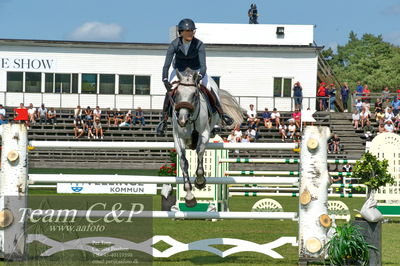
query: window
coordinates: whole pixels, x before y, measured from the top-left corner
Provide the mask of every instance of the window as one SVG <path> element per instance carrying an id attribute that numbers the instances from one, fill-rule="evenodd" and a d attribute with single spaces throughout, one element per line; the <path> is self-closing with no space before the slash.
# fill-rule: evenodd
<path id="1" fill-rule="evenodd" d="M 274 78 L 274 97 L 291 97 L 292 79 L 293 78 Z"/>
<path id="2" fill-rule="evenodd" d="M 102 94 L 114 94 L 115 92 L 115 75 L 113 74 L 100 74 L 100 84 L 99 93 Z"/>
<path id="3" fill-rule="evenodd" d="M 71 74 L 55 74 L 55 92 L 58 93 L 70 93 L 71 91 Z"/>
<path id="4" fill-rule="evenodd" d="M 127 94 L 132 95 L 133 93 L 133 76 L 131 75 L 120 75 L 119 78 L 119 94 Z"/>
<path id="5" fill-rule="evenodd" d="M 82 74 L 82 88 L 81 86 L 82 93 L 91 94 L 96 94 L 97 92 L 97 74 Z"/>
<path id="6" fill-rule="evenodd" d="M 138 95 L 150 95 L 150 76 L 135 76 L 135 94 Z"/>
<path id="7" fill-rule="evenodd" d="M 22 92 L 23 90 L 23 72 L 7 72 L 7 91 L 10 92 Z"/>
<path id="8" fill-rule="evenodd" d="M 72 89 L 71 93 L 78 93 L 78 74 L 72 74 L 72 86 L 71 90 Z"/>
<path id="9" fill-rule="evenodd" d="M 212 76 L 211 78 L 214 80 L 218 87 L 219 89 L 220 87 L 220 76 Z"/>
<path id="10" fill-rule="evenodd" d="M 45 93 L 52 93 L 54 92 L 53 88 L 54 78 L 54 74 L 52 73 L 45 73 Z"/>
<path id="11" fill-rule="evenodd" d="M 26 72 L 25 75 L 25 92 L 34 93 L 40 93 L 41 91 L 41 73 L 33 72 Z"/>

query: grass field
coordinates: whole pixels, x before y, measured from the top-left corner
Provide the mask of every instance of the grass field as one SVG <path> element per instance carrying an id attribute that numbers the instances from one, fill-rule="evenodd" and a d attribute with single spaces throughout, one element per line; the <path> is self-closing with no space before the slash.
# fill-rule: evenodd
<path id="1" fill-rule="evenodd" d="M 186 243 L 207 238 L 218 238 L 222 237 L 231 238 L 237 238 L 251 241 L 262 244 L 273 241 L 282 236 L 297 236 L 298 232 L 297 223 L 292 221 L 266 220 L 224 220 L 215 222 L 196 220 L 175 221 L 168 219 L 153 219 L 153 233 L 156 235 L 168 235 L 179 241 L 186 242 Z M 275 250 L 282 255 L 285 259 L 276 260 L 264 255 L 252 252 L 245 252 L 229 256 L 225 258 L 221 258 L 210 253 L 193 251 L 181 253 L 165 259 L 154 258 L 154 265 L 215 265 L 219 264 L 228 265 L 297 265 L 297 248 L 290 245 L 286 245 Z M 383 265 L 400 265 L 400 242 L 398 238 L 400 235 L 400 223 L 383 223 Z M 254 203 L 263 197 L 232 197 L 229 201 L 231 211 L 249 211 Z M 107 171 L 101 170 L 78 170 L 78 173 L 94 173 L 145 174 L 154 175 L 155 171 L 150 171 L 122 170 L 118 171 L 114 170 Z M 298 206 L 298 202 L 297 198 L 282 197 L 271 197 L 280 202 L 283 206 L 285 211 L 297 211 Z M 355 198 L 349 199 L 340 199 L 348 205 L 350 210 L 361 208 L 364 199 L 360 198 Z M 57 173 L 61 170 L 41 169 L 32 169 L 30 173 Z M 54 194 L 54 191 L 44 190 L 35 190 L 30 194 L 41 195 L 45 195 Z M 153 203 L 154 210 L 160 210 L 160 196 L 153 196 Z M 54 265 L 54 261 L 52 262 L 40 261 L 39 265 Z M 77 173 L 77 170 L 62 170 L 63 173 Z M 59 265 L 80 265 L 83 263 L 72 263 L 64 264 L 56 263 Z M 10 265 L 36 265 L 32 264 L 10 263 Z M 164 249 L 168 246 L 160 244 L 157 248 Z M 124 199 L 129 200 L 129 196 L 120 196 Z M 123 234 L 128 235 L 130 232 L 125 232 L 121 229 Z M 101 197 L 109 197 L 105 195 Z"/>

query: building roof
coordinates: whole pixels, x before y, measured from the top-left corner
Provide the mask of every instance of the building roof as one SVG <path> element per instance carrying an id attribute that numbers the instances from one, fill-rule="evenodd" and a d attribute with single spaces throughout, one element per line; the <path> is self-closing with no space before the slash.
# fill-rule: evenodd
<path id="1" fill-rule="evenodd" d="M 48 47 L 73 48 L 90 48 L 113 49 L 129 49 L 152 50 L 166 50 L 170 44 L 167 43 L 143 43 L 121 42 L 110 42 L 88 41 L 76 41 L 54 40 L 45 40 L 23 39 L 0 39 L 0 46 L 15 46 Z M 274 44 L 270 45 L 264 44 L 215 44 L 209 43 L 205 44 L 206 48 L 211 50 L 228 51 L 251 51 L 280 50 L 309 50 L 319 50 L 323 48 L 323 46 L 309 45 L 280 45 Z"/>

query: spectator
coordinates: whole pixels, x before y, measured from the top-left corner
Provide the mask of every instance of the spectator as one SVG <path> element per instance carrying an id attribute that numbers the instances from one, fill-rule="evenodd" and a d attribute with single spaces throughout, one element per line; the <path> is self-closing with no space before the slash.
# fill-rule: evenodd
<path id="1" fill-rule="evenodd" d="M 276 110 L 278 109 L 274 108 L 272 113 L 271 114 L 271 121 L 275 123 L 276 130 L 277 129 L 278 129 L 281 123 L 280 120 L 280 113 Z"/>
<path id="2" fill-rule="evenodd" d="M 378 128 L 377 134 L 380 134 L 386 132 L 385 125 L 385 123 L 384 122 L 380 122 Z"/>
<path id="3" fill-rule="evenodd" d="M 400 109 L 400 102 L 396 96 L 395 97 L 394 95 L 393 100 L 391 103 L 391 107 L 392 105 L 394 115 L 397 115 L 399 113 Z"/>
<path id="4" fill-rule="evenodd" d="M 324 111 L 326 108 L 326 84 L 325 82 L 321 82 L 317 92 L 317 96 L 319 99 L 319 111 Z"/>
<path id="5" fill-rule="evenodd" d="M 241 142 L 242 136 L 242 132 L 240 128 L 240 125 L 237 125 L 234 130 L 235 140 L 235 142 Z"/>
<path id="6" fill-rule="evenodd" d="M 145 124 L 144 115 L 142 110 L 141 107 L 138 107 L 135 112 L 134 121 L 134 125 L 136 125 L 137 121 L 140 121 L 141 125 L 141 126 L 145 126 Z"/>
<path id="7" fill-rule="evenodd" d="M 229 143 L 234 143 L 236 142 L 235 131 L 236 130 L 232 130 L 230 135 L 229 135 L 227 139 Z"/>
<path id="8" fill-rule="evenodd" d="M 394 123 L 395 130 L 397 133 L 400 129 L 400 112 L 399 112 L 394 119 L 395 120 Z"/>
<path id="9" fill-rule="evenodd" d="M 46 125 L 47 123 L 47 113 L 48 111 L 44 104 L 42 104 L 40 108 L 39 107 L 38 112 L 40 124 L 42 124 L 43 121 Z"/>
<path id="10" fill-rule="evenodd" d="M 301 140 L 301 135 L 299 131 L 297 131 L 294 136 L 293 138 L 293 142 L 296 143 L 298 143 L 300 146 Z"/>
<path id="11" fill-rule="evenodd" d="M 382 110 L 379 110 L 375 115 L 376 123 L 377 121 L 379 125 L 379 123 L 384 123 L 385 114 L 384 114 Z"/>
<path id="12" fill-rule="evenodd" d="M 246 134 L 244 138 L 242 138 L 241 142 L 244 143 L 249 143 L 254 140 L 251 139 L 251 136 L 247 135 Z"/>
<path id="13" fill-rule="evenodd" d="M 372 139 L 374 135 L 374 128 L 371 126 L 370 121 L 367 121 L 366 125 L 363 128 L 364 135 L 367 141 L 368 139 L 368 141 L 372 140 Z"/>
<path id="14" fill-rule="evenodd" d="M 333 138 L 332 139 L 333 149 L 333 153 L 338 154 L 341 150 L 340 138 L 339 138 L 337 134 L 334 134 Z"/>
<path id="15" fill-rule="evenodd" d="M 100 134 L 100 138 L 103 139 L 103 131 L 100 118 L 99 117 L 95 117 L 93 124 L 93 125 L 95 132 L 95 139 L 98 139 Z"/>
<path id="16" fill-rule="evenodd" d="M 312 127 L 316 121 L 313 115 L 316 112 L 311 110 L 308 106 L 307 110 L 303 110 L 303 112 L 301 114 L 301 120 L 303 123 L 303 127 L 306 127 L 308 122 L 309 123 Z"/>
<path id="17" fill-rule="evenodd" d="M 84 124 L 80 117 L 78 117 L 74 119 L 74 138 L 77 139 L 81 137 L 84 133 Z"/>
<path id="18" fill-rule="evenodd" d="M 34 108 L 32 103 L 30 103 L 28 111 L 28 115 L 29 121 L 30 123 L 35 124 L 36 122 L 37 116 L 37 112 L 36 108 Z"/>
<path id="19" fill-rule="evenodd" d="M 272 127 L 271 117 L 271 113 L 268 110 L 268 108 L 265 108 L 265 110 L 262 115 L 263 120 L 265 128 L 267 129 L 271 129 Z"/>
<path id="20" fill-rule="evenodd" d="M 390 107 L 391 107 L 391 103 L 389 98 L 384 101 L 382 105 L 384 112 L 387 112 Z"/>
<path id="21" fill-rule="evenodd" d="M 375 103 L 374 106 L 375 111 L 374 109 L 375 114 L 378 112 L 383 110 L 383 107 L 382 102 L 380 98 L 378 98 Z"/>
<path id="22" fill-rule="evenodd" d="M 27 127 L 27 129 L 30 129 L 29 121 L 27 120 L 24 121 L 20 120 L 19 119 L 18 123 L 24 123 Z M 27 109 L 24 105 L 23 103 L 20 103 L 19 109 Z M 15 117 L 18 115 L 15 113 L 14 116 Z"/>
<path id="23" fill-rule="evenodd" d="M 78 118 L 82 119 L 83 118 L 82 114 L 82 110 L 80 105 L 78 105 L 74 110 L 74 119 Z"/>
<path id="24" fill-rule="evenodd" d="M 400 100 L 400 88 L 398 88 L 396 92 L 397 94 L 397 99 Z"/>
<path id="25" fill-rule="evenodd" d="M 356 97 L 361 97 L 362 95 L 363 90 L 363 86 L 362 86 L 360 81 L 357 81 L 356 90 Z"/>
<path id="26" fill-rule="evenodd" d="M 347 101 L 348 103 L 348 98 L 350 90 L 348 86 L 347 82 L 344 82 L 344 84 L 342 88 L 341 89 L 342 105 L 343 103 L 344 112 L 348 112 L 348 106 Z"/>
<path id="27" fill-rule="evenodd" d="M 385 86 L 383 90 L 382 91 L 382 99 L 384 102 L 388 99 L 390 99 L 390 92 L 388 86 Z"/>
<path id="28" fill-rule="evenodd" d="M 119 126 L 124 120 L 124 115 L 122 111 L 118 108 L 116 114 L 116 118 L 117 122 L 116 122 Z"/>
<path id="29" fill-rule="evenodd" d="M 385 127 L 384 125 L 385 129 L 385 132 L 388 132 L 393 133 L 394 131 L 394 126 L 392 120 L 386 120 L 385 123 Z"/>
<path id="30" fill-rule="evenodd" d="M 294 84 L 293 91 L 295 106 L 295 108 L 302 109 L 302 102 L 303 98 L 302 89 L 303 91 L 302 86 L 301 86 L 299 81 L 298 81 Z"/>
<path id="31" fill-rule="evenodd" d="M 249 126 L 254 127 L 258 127 L 258 125 L 260 121 L 257 117 L 257 113 L 255 109 L 254 111 L 254 105 L 252 104 L 250 104 L 249 108 L 251 109 L 247 110 L 247 119 Z"/>
<path id="32" fill-rule="evenodd" d="M 364 128 L 364 126 L 370 119 L 370 112 L 365 108 L 363 108 L 360 114 L 361 128 Z"/>
<path id="33" fill-rule="evenodd" d="M 287 127 L 284 123 L 280 123 L 279 126 L 279 132 L 282 142 L 284 142 L 287 137 Z"/>
<path id="34" fill-rule="evenodd" d="M 296 132 L 296 126 L 293 121 L 290 121 L 289 124 L 287 133 L 287 137 L 291 138 L 291 140 Z"/>
<path id="35" fill-rule="evenodd" d="M 113 120 L 113 125 L 116 126 L 118 125 L 117 116 L 116 108 L 112 109 L 114 110 L 108 110 L 107 112 L 107 116 L 108 126 L 109 128 L 111 124 L 111 120 Z"/>
<path id="36" fill-rule="evenodd" d="M 301 114 L 300 109 L 295 109 L 295 111 L 292 115 L 292 117 L 294 121 L 297 128 L 300 129 L 301 127 Z"/>
<path id="37" fill-rule="evenodd" d="M 131 117 L 131 113 L 130 109 L 124 117 L 123 115 L 124 119 L 123 122 L 119 124 L 119 127 L 130 127 L 131 125 L 132 120 Z"/>
<path id="38" fill-rule="evenodd" d="M 345 163 L 347 164 L 343 165 L 342 170 L 344 172 L 352 172 L 352 167 L 349 163 Z"/>
<path id="39" fill-rule="evenodd" d="M 358 113 L 360 113 L 362 109 L 362 103 L 360 98 L 357 98 L 355 106 L 356 110 L 357 108 Z"/>
<path id="40" fill-rule="evenodd" d="M 257 20 L 259 15 L 258 13 L 256 4 L 251 4 L 249 11 L 248 9 L 249 24 L 258 24 L 258 21 Z"/>
<path id="41" fill-rule="evenodd" d="M 92 121 L 93 117 L 93 112 L 90 107 L 91 106 L 88 106 L 85 111 L 85 120 L 88 121 Z"/>
<path id="42" fill-rule="evenodd" d="M 51 107 L 47 114 L 47 119 L 49 122 L 49 124 L 54 124 L 55 126 L 57 122 L 56 113 L 55 109 L 52 107 Z"/>
<path id="43" fill-rule="evenodd" d="M 0 125 L 5 124 L 7 123 L 6 116 L 6 109 L 4 108 L 2 104 L 0 104 Z"/>
<path id="44" fill-rule="evenodd" d="M 329 94 L 328 93 L 329 99 L 329 104 L 330 112 L 334 112 L 335 108 L 336 93 L 336 89 L 334 84 L 332 84 L 334 83 L 330 84 L 330 87 L 328 92 Z"/>
<path id="45" fill-rule="evenodd" d="M 87 137 L 88 139 L 92 138 L 95 139 L 95 137 L 93 133 L 94 130 L 93 125 L 93 120 L 86 120 L 84 124 L 85 128 L 85 132 L 87 133 Z"/>
<path id="46" fill-rule="evenodd" d="M 94 118 L 99 117 L 101 120 L 101 114 L 102 112 L 100 108 L 98 107 L 100 106 L 96 106 L 95 110 L 93 110 L 93 114 Z"/>
<path id="47" fill-rule="evenodd" d="M 365 102 L 369 103 L 370 101 L 370 92 L 369 88 L 367 84 L 365 84 L 362 91 L 363 96 L 362 101 Z"/>
<path id="48" fill-rule="evenodd" d="M 393 120 L 395 116 L 392 110 L 392 107 L 389 107 L 385 113 L 385 122 L 389 120 L 391 121 Z"/>
<path id="49" fill-rule="evenodd" d="M 257 140 L 259 137 L 258 128 L 252 128 L 250 127 L 246 130 L 245 135 L 246 136 L 248 136 L 250 141 L 253 142 L 257 141 Z"/>
<path id="50" fill-rule="evenodd" d="M 356 109 L 352 115 L 352 121 L 354 129 L 358 130 L 359 127 L 360 115 Z"/>

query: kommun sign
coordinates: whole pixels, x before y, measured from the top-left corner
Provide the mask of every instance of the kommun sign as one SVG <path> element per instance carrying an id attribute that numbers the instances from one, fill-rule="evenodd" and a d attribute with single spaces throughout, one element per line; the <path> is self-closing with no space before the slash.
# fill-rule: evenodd
<path id="1" fill-rule="evenodd" d="M 153 195 L 157 194 L 157 184 L 143 184 L 121 183 L 57 183 L 57 193 L 71 193 L 94 194 L 153 194 Z"/>
<path id="2" fill-rule="evenodd" d="M 36 71 L 50 71 L 48 70 L 54 71 L 56 67 L 56 61 L 55 59 L 45 58 L 20 58 L 2 57 L 4 58 L 0 58 L 0 68 L 3 70 L 13 70 Z"/>

